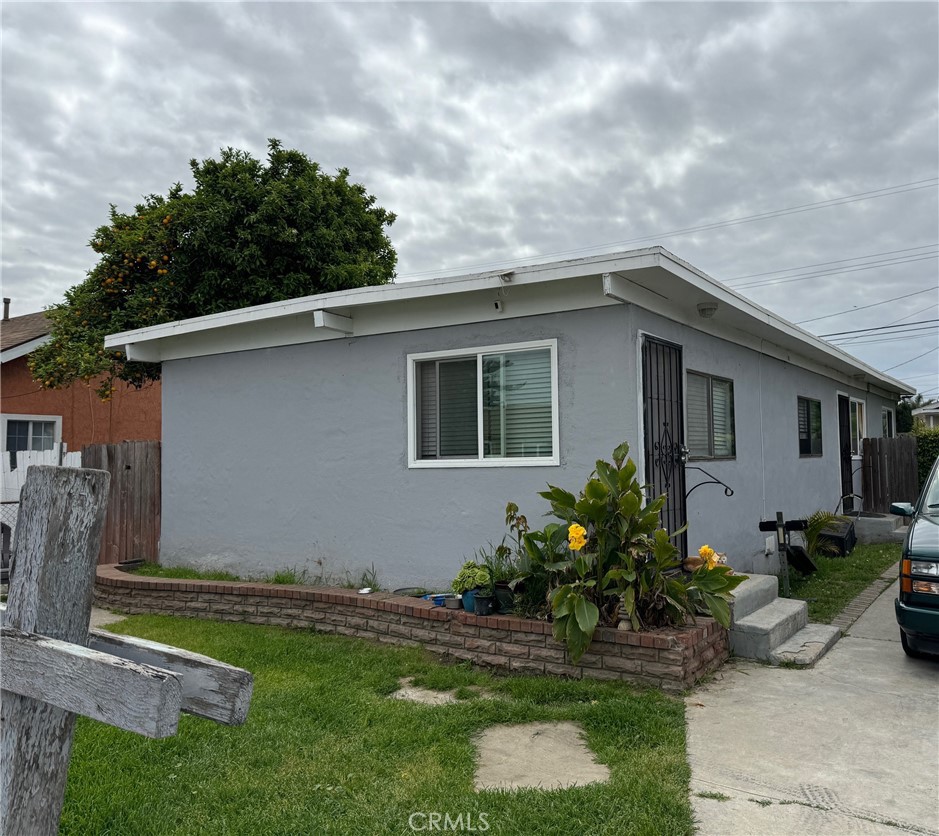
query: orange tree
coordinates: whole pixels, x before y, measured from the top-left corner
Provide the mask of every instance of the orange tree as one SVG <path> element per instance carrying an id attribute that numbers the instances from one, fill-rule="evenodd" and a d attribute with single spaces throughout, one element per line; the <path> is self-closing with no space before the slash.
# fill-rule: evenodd
<path id="1" fill-rule="evenodd" d="M 128 361 L 122 352 L 104 350 L 105 335 L 181 319 L 341 289 L 386 283 L 395 277 L 396 254 L 385 231 L 396 217 L 377 205 L 362 185 L 350 182 L 347 168 L 332 177 L 300 151 L 283 149 L 277 140 L 271 140 L 266 164 L 244 151 L 224 148 L 218 160 L 190 161 L 195 187 L 190 193 L 177 183 L 164 195 L 150 195 L 130 213 L 120 213 L 112 204 L 109 223 L 97 229 L 89 244 L 100 258 L 85 280 L 67 291 L 64 301 L 46 310 L 52 325 L 50 340 L 30 355 L 32 376 L 45 388 L 59 388 L 80 380 L 101 379 L 97 394 L 107 400 L 117 379 L 139 386 L 160 376 L 160 365 Z"/>

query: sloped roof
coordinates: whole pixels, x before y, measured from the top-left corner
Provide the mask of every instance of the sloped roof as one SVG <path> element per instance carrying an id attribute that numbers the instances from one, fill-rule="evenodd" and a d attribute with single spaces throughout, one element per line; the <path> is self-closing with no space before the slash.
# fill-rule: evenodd
<path id="1" fill-rule="evenodd" d="M 482 273 L 343 290 L 151 326 L 106 337 L 105 347 L 124 350 L 130 360 L 154 362 L 319 341 L 492 320 L 502 317 L 503 305 L 494 306 L 492 300 L 506 298 L 506 316 L 526 316 L 629 302 L 673 320 L 823 374 L 834 374 L 856 386 L 874 385 L 888 396 L 912 394 L 915 390 L 744 297 L 659 246 L 650 248 Z M 715 318 L 702 319 L 701 306 L 720 310 Z"/>
<path id="2" fill-rule="evenodd" d="M 33 313 L 7 319 L 0 321 L 0 351 L 6 351 L 49 334 L 51 329 L 51 325 L 44 311 Z"/>

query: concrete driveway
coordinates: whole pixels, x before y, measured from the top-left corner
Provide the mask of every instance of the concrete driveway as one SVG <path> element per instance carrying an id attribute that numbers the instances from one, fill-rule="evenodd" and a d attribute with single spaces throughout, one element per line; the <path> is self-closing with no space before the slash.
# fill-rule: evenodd
<path id="1" fill-rule="evenodd" d="M 893 611 L 896 583 L 880 596 L 812 670 L 774 668 L 742 660 L 732 662 L 686 699 L 692 801 L 699 830 L 705 836 L 800 836 L 846 834 L 939 834 L 939 662 L 908 659 L 902 651 Z"/>

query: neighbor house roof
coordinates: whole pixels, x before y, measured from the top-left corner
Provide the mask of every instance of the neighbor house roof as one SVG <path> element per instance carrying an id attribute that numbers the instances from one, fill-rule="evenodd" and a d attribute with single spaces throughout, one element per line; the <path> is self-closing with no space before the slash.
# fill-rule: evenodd
<path id="1" fill-rule="evenodd" d="M 747 299 L 660 247 L 449 277 L 351 289 L 251 307 L 110 335 L 104 345 L 125 350 L 129 359 L 151 362 L 369 335 L 631 303 L 678 322 L 797 365 L 841 379 L 859 388 L 872 387 L 889 397 L 913 393 L 913 389 Z"/>
<path id="2" fill-rule="evenodd" d="M 47 318 L 45 312 L 40 312 L 0 320 L 0 361 L 5 362 L 27 354 L 47 341 L 51 328 L 51 324 Z"/>

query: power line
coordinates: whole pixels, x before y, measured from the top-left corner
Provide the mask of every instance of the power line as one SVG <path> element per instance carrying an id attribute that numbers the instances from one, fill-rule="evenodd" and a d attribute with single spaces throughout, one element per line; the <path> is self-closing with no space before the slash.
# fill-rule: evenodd
<path id="1" fill-rule="evenodd" d="M 939 346 L 935 346 L 927 351 L 908 360 L 891 367 L 881 370 L 884 372 L 890 371 L 900 367 L 923 357 L 931 353 L 939 350 Z"/>
<path id="2" fill-rule="evenodd" d="M 799 325 L 839 316 L 874 307 L 891 302 L 928 292 L 936 292 L 936 288 L 932 286 L 922 290 L 884 300 L 880 302 L 854 308 L 844 311 L 801 321 L 794 323 Z"/>
<path id="3" fill-rule="evenodd" d="M 935 302 L 911 313 L 903 316 L 888 323 L 890 325 L 900 323 L 909 318 L 923 313 L 934 308 L 939 307 L 939 302 Z M 855 338 L 849 338 L 844 344 L 851 342 Z"/>
<path id="4" fill-rule="evenodd" d="M 890 330 L 897 328 L 909 328 L 915 326 L 936 323 L 939 319 L 933 319 L 929 320 L 924 320 L 911 323 L 906 323 L 902 325 L 887 325 L 861 329 L 857 329 L 818 335 L 820 337 L 825 338 L 864 332 Z"/>
<path id="5" fill-rule="evenodd" d="M 738 285 L 732 289 L 738 290 L 801 281 L 813 278 L 823 277 L 863 271 L 885 266 L 890 266 L 933 259 L 939 256 L 939 251 L 936 253 L 874 262 L 864 265 L 858 265 L 835 270 L 827 270 L 808 273 L 786 278 L 764 280 Z"/>
<path id="6" fill-rule="evenodd" d="M 841 347 L 851 347 L 893 342 L 911 342 L 936 333 L 934 329 L 920 333 L 908 334 L 878 338 L 866 338 L 852 343 L 832 342 L 832 344 Z"/>
<path id="7" fill-rule="evenodd" d="M 878 258 L 889 255 L 894 255 L 900 253 L 911 252 L 915 250 L 939 247 L 939 242 L 932 244 L 887 251 L 866 255 L 800 266 L 778 270 L 774 270 L 734 277 L 722 281 L 726 284 L 747 279 L 786 273 L 816 267 L 821 267 L 869 258 Z"/>
<path id="8" fill-rule="evenodd" d="M 505 266 L 537 259 L 589 252 L 616 246 L 620 247 L 645 241 L 685 235 L 778 217 L 890 196 L 923 189 L 936 187 L 939 183 L 939 178 L 934 177 L 925 179 L 801 205 L 689 227 L 612 242 L 518 258 L 490 262 L 462 265 L 451 270 L 466 270 Z M 451 271 L 426 270 L 414 272 L 399 278 L 408 278 Z"/>

